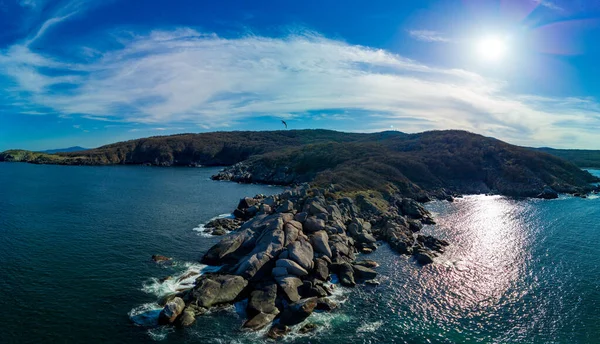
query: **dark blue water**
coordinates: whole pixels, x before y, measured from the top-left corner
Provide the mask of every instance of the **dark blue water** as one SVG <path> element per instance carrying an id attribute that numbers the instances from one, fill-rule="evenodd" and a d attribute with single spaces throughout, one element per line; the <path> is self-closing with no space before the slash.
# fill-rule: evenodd
<path id="1" fill-rule="evenodd" d="M 261 334 L 248 334 L 239 330 L 243 318 L 233 308 L 199 318 L 195 325 L 187 329 L 147 329 L 133 324 L 129 317 L 154 307 L 157 297 L 176 289 L 184 282 L 159 282 L 157 278 L 203 269 L 195 260 L 219 239 L 205 237 L 192 230 L 216 215 L 230 212 L 241 196 L 277 192 L 278 188 L 209 181 L 209 177 L 216 169 L 126 167 L 62 167 L 0 163 L 0 299 L 0 343 L 33 342 L 64 342 L 143 343 L 159 339 L 164 342 L 245 343 L 261 341 Z M 291 336 L 288 342 L 316 343 L 600 343 L 600 199 L 564 197 L 551 201 L 516 201 L 500 197 L 470 196 L 453 203 L 435 202 L 427 206 L 435 213 L 438 224 L 424 229 L 452 242 L 448 252 L 431 266 L 419 268 L 408 258 L 394 254 L 384 245 L 369 257 L 380 262 L 381 286 L 339 290 L 338 301 L 347 298 L 340 311 L 329 314 L 315 314 L 309 320 L 322 325 L 316 336 Z M 164 266 L 155 264 L 148 258 L 157 253 L 173 257 L 174 265 Z"/>

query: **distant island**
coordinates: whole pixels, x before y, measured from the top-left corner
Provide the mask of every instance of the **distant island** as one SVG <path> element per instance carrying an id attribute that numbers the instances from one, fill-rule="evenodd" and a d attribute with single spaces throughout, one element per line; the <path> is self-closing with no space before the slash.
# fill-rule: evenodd
<path id="1" fill-rule="evenodd" d="M 151 137 L 112 144 L 90 150 L 50 154 L 18 150 L 12 150 L 0 153 L 0 161 L 19 161 L 40 164 L 86 165 L 131 164 L 162 166 L 231 166 L 213 178 L 241 182 L 289 185 L 307 182 L 321 186 L 333 184 L 347 191 L 374 190 L 386 193 L 395 193 L 421 200 L 432 198 L 446 198 L 455 194 L 490 193 L 521 197 L 535 197 L 546 191 L 575 194 L 589 192 L 596 178 L 578 167 L 600 166 L 600 154 L 589 151 L 578 151 L 524 148 L 509 144 L 499 140 L 463 131 L 435 131 L 413 134 L 391 131 L 369 134 L 340 132 L 325 130 L 291 130 L 287 131 L 257 131 L 219 132 Z"/>
<path id="2" fill-rule="evenodd" d="M 72 152 L 76 152 L 81 151 L 88 150 L 88 148 L 86 148 L 78 146 L 72 146 L 74 147 L 62 148 L 58 149 L 54 149 L 39 151 L 39 153 L 53 154 L 58 153 Z"/>

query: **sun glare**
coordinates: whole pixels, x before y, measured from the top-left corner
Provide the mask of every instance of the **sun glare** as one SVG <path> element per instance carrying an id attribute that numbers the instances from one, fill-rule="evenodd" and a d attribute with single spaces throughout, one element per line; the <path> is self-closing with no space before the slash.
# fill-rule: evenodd
<path id="1" fill-rule="evenodd" d="M 480 57 L 486 61 L 494 62 L 498 62 L 504 59 L 507 53 L 507 44 L 505 39 L 498 37 L 492 37 L 485 37 L 479 41 L 477 47 L 477 51 Z"/>

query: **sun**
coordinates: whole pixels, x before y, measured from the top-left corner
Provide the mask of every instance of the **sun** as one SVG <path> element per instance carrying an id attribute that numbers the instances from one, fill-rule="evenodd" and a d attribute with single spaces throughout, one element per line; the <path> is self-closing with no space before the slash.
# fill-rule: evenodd
<path id="1" fill-rule="evenodd" d="M 478 41 L 477 46 L 477 52 L 480 58 L 486 61 L 491 62 L 499 62 L 503 60 L 506 56 L 508 49 L 507 43 L 506 39 L 500 37 L 494 36 L 489 36 L 483 38 Z"/>

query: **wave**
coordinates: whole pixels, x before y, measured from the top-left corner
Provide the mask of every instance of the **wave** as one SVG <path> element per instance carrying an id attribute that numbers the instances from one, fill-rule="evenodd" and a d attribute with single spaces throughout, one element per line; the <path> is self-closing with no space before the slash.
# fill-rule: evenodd
<path id="1" fill-rule="evenodd" d="M 143 304 L 132 309 L 128 314 L 130 319 L 136 324 L 140 326 L 154 328 L 158 326 L 158 317 L 163 307 L 159 304 L 161 300 L 167 297 L 183 291 L 191 289 L 194 285 L 196 279 L 200 276 L 205 273 L 218 271 L 221 267 L 219 266 L 208 266 L 200 263 L 182 262 L 174 262 L 172 266 L 175 268 L 180 267 L 184 269 L 178 273 L 163 279 L 151 278 L 144 282 L 141 289 L 145 293 L 153 295 L 157 297 L 157 301 Z M 156 329 L 151 329 L 148 334 L 155 340 L 162 340 L 169 332 Z"/>
<path id="2" fill-rule="evenodd" d="M 383 325 L 383 321 L 377 321 L 375 322 L 367 322 L 363 323 L 360 327 L 359 326 L 356 332 L 359 333 L 370 333 L 375 332 Z"/>
<path id="3" fill-rule="evenodd" d="M 204 237 L 211 238 L 215 237 L 210 233 L 206 231 L 206 229 L 205 225 L 214 220 L 219 219 L 225 218 L 228 219 L 233 219 L 236 217 L 231 213 L 227 213 L 225 214 L 221 214 L 210 219 L 205 223 L 200 224 L 196 227 L 191 230 L 198 232 L 198 235 Z M 228 231 L 225 233 L 227 234 L 230 232 Z"/>

